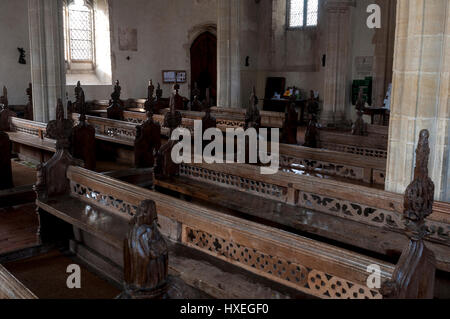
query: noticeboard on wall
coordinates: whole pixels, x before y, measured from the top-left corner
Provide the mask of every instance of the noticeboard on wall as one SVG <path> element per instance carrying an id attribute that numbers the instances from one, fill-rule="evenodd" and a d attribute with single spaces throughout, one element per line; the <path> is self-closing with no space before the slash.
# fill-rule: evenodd
<path id="1" fill-rule="evenodd" d="M 164 71 L 162 71 L 163 83 L 186 83 L 187 79 L 187 73 L 186 71 L 166 70 Z"/>

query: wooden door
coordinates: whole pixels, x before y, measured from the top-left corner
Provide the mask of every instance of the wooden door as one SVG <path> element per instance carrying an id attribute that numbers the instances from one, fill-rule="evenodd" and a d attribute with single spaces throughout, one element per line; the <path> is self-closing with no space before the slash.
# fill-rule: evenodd
<path id="1" fill-rule="evenodd" d="M 198 36 L 192 45 L 190 50 L 191 56 L 191 87 L 193 90 L 196 82 L 201 92 L 200 99 L 202 100 L 206 98 L 206 89 L 211 88 L 210 93 L 213 105 L 215 105 L 217 84 L 217 37 L 209 32 L 205 32 Z"/>

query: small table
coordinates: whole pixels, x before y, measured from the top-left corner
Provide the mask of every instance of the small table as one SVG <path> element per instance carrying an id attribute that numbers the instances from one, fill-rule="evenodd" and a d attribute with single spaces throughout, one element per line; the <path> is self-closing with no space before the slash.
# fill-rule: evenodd
<path id="1" fill-rule="evenodd" d="M 376 115 L 381 115 L 382 119 L 382 123 L 384 123 L 386 118 L 387 113 L 388 115 L 389 110 L 385 108 L 381 108 L 371 107 L 369 108 L 365 108 L 364 113 L 366 115 L 372 116 L 371 117 L 371 122 L 372 126 L 374 123 L 374 119 Z"/>

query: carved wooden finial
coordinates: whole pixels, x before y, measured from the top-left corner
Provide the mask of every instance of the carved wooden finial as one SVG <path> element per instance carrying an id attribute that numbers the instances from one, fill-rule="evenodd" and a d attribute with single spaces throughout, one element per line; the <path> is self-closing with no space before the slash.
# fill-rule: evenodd
<path id="1" fill-rule="evenodd" d="M 156 206 L 153 201 L 148 200 L 141 203 L 136 214 L 130 223 L 130 229 L 124 243 L 124 291 L 119 298 L 126 299 L 159 299 L 163 298 L 167 291 L 168 283 L 168 248 L 166 243 L 158 228 Z"/>
<path id="2" fill-rule="evenodd" d="M 121 87 L 119 82 L 118 79 L 115 83 L 114 90 L 112 94 L 111 95 L 112 100 L 110 105 L 107 109 L 107 116 L 109 119 L 118 120 L 123 120 L 123 108 L 120 103 L 121 89 Z"/>
<path id="3" fill-rule="evenodd" d="M 2 109 L 8 109 L 9 104 L 8 99 L 8 91 L 5 85 L 3 88 L 3 94 L 0 98 L 0 102 Z"/>
<path id="4" fill-rule="evenodd" d="M 158 100 L 162 98 L 163 92 L 163 90 L 162 90 L 159 82 L 157 85 L 156 95 L 158 99 Z"/>
<path id="5" fill-rule="evenodd" d="M 175 78 L 175 83 L 173 87 L 173 90 L 177 92 L 177 94 L 180 89 L 180 86 L 178 82 L 178 80 L 179 79 Z"/>
<path id="6" fill-rule="evenodd" d="M 298 114 L 295 109 L 296 105 L 295 101 L 295 97 L 294 97 L 288 107 L 285 113 L 285 119 L 283 124 L 282 133 L 282 139 L 283 143 L 296 145 L 297 143 L 297 138 L 298 118 Z"/>
<path id="7" fill-rule="evenodd" d="M 33 98 L 32 91 L 32 83 L 29 83 L 29 85 L 26 91 L 26 93 L 28 97 L 28 101 L 31 105 L 33 100 L 31 99 Z"/>
<path id="8" fill-rule="evenodd" d="M 258 98 L 256 94 L 256 89 L 257 88 L 253 87 L 252 92 L 250 98 L 250 107 L 252 107 L 257 106 L 259 102 Z"/>
<path id="9" fill-rule="evenodd" d="M 198 90 L 198 85 L 196 81 L 194 84 L 194 89 L 192 91 L 192 96 L 195 100 L 195 97 L 200 98 L 201 92 L 199 88 Z"/>
<path id="10" fill-rule="evenodd" d="M 204 104 L 206 109 L 212 108 L 210 107 L 212 106 L 211 103 L 210 88 L 207 88 L 206 91 L 206 97 L 205 102 Z"/>
<path id="11" fill-rule="evenodd" d="M 261 125 L 261 116 L 259 111 L 258 106 L 259 101 L 257 96 L 256 95 L 256 90 L 254 86 L 250 97 L 250 101 L 249 106 L 247 109 L 245 117 L 245 129 L 251 128 L 259 129 Z"/>
<path id="12" fill-rule="evenodd" d="M 413 182 L 406 189 L 404 200 L 404 216 L 406 226 L 410 233 L 410 236 L 414 238 L 422 238 L 428 233 L 425 224 L 425 220 L 432 212 L 434 200 L 434 195 L 435 187 L 433 182 L 428 175 L 428 163 L 430 151 L 429 144 L 429 133 L 427 129 L 420 132 L 420 136 L 418 146 L 416 150 L 416 159 L 415 174 Z"/>
<path id="13" fill-rule="evenodd" d="M 73 128 L 72 133 L 71 139 L 72 149 L 72 154 L 75 158 L 83 160 L 85 168 L 91 170 L 95 170 L 96 164 L 95 137 L 95 128 L 86 122 L 87 105 L 85 101 L 85 94 L 83 89 L 79 86 L 78 94 L 77 99 L 77 106 L 79 114 L 79 123 Z"/>
<path id="14" fill-rule="evenodd" d="M 364 97 L 363 88 L 360 88 L 358 94 L 358 98 L 356 104 L 356 110 L 362 112 L 364 112 L 366 103 L 366 99 Z"/>
<path id="15" fill-rule="evenodd" d="M 26 93 L 28 97 L 28 102 L 26 106 L 25 111 L 24 118 L 28 120 L 32 120 L 34 119 L 33 112 L 33 102 L 32 87 L 32 83 L 29 83 L 29 85 L 27 89 L 26 88 Z"/>
<path id="16" fill-rule="evenodd" d="M 62 195 L 67 193 L 70 189 L 70 182 L 66 177 L 67 168 L 71 165 L 78 165 L 69 152 L 70 146 L 70 141 L 73 123 L 71 120 L 65 119 L 63 105 L 61 99 L 58 99 L 56 110 L 56 120 L 50 121 L 47 126 L 46 130 L 48 138 L 56 139 L 56 151 L 53 157 L 47 162 L 38 166 L 37 181 L 34 187 L 38 198 L 41 200 L 45 200 L 52 196 Z"/>
<path id="17" fill-rule="evenodd" d="M 136 127 L 136 136 L 134 145 L 135 163 L 135 168 L 150 168 L 154 167 L 155 161 L 155 157 L 161 146 L 161 125 L 153 120 L 153 114 L 150 110 L 146 112 L 147 119 L 143 124 Z"/>
<path id="18" fill-rule="evenodd" d="M 64 110 L 63 104 L 61 99 L 58 99 L 56 110 L 56 120 L 49 122 L 47 126 L 46 132 L 48 137 L 57 141 L 56 146 L 57 149 L 68 149 L 70 146 L 70 138 L 72 130 L 72 124 L 73 124 L 71 120 L 65 119 Z"/>
<path id="19" fill-rule="evenodd" d="M 152 100 L 153 98 L 155 88 L 153 84 L 152 80 L 149 81 L 148 91 L 147 100 Z"/>
<path id="20" fill-rule="evenodd" d="M 85 100 L 85 95 L 84 90 L 81 90 L 79 100 L 80 121 L 82 124 L 83 126 L 86 122 L 86 118 L 87 108 Z"/>
<path id="21" fill-rule="evenodd" d="M 204 134 L 206 130 L 210 129 L 208 128 L 213 128 L 217 127 L 217 122 L 216 118 L 211 115 L 211 110 L 210 108 L 206 108 L 205 111 L 205 115 L 202 119 L 202 133 Z M 205 145 L 206 145 L 206 143 L 202 143 Z"/>
<path id="22" fill-rule="evenodd" d="M 419 298 L 428 299 L 432 299 L 434 295 L 434 286 L 436 266 L 436 259 L 433 251 L 427 248 L 424 241 L 424 237 L 428 234 L 428 230 L 424 220 L 432 213 L 434 198 L 434 184 L 428 175 L 428 163 L 430 151 L 429 144 L 429 132 L 426 130 L 421 130 L 419 141 L 416 151 L 416 163 L 414 179 L 406 190 L 404 200 L 404 217 L 406 229 L 405 232 L 410 238 L 409 244 L 402 253 L 402 254 L 391 279 L 383 283 L 380 291 L 384 298 L 409 299 L 415 299 Z"/>
<path id="23" fill-rule="evenodd" d="M 154 92 L 155 88 L 151 79 L 149 82 L 147 95 L 147 99 L 145 103 L 144 104 L 144 109 L 148 112 L 153 112 L 153 108 L 155 103 Z"/>
<path id="24" fill-rule="evenodd" d="M 164 126 L 169 127 L 171 132 L 182 124 L 182 114 L 178 111 L 176 109 L 176 97 L 178 96 L 174 92 L 171 96 L 169 105 L 170 109 L 170 112 L 166 113 L 164 121 Z"/>
<path id="25" fill-rule="evenodd" d="M 116 80 L 114 88 L 114 90 L 111 96 L 113 103 L 118 104 L 119 104 L 121 93 L 121 88 L 119 80 Z"/>

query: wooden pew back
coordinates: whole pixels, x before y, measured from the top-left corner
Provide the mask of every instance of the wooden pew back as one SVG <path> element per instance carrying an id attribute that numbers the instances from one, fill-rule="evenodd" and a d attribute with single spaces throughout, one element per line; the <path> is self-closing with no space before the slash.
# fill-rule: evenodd
<path id="1" fill-rule="evenodd" d="M 403 199 L 401 195 L 356 185 L 308 176 L 294 175 L 282 172 L 272 175 L 260 175 L 260 167 L 244 164 L 181 164 L 180 171 L 180 176 L 232 189 L 285 203 L 291 205 L 324 213 L 368 225 L 400 232 L 405 231 L 403 221 Z M 430 232 L 426 237 L 427 240 L 449 246 L 448 237 L 450 233 L 450 212 L 446 213 L 434 214 L 427 220 L 427 225 Z M 446 269 L 450 266 L 447 259 Z"/>
<path id="2" fill-rule="evenodd" d="M 387 158 L 387 140 L 381 139 L 377 136 L 373 137 L 365 136 L 356 136 L 349 134 L 332 132 L 324 130 L 319 130 L 319 147 L 331 150 L 348 153 L 362 155 L 362 156 L 382 158 Z"/>
<path id="3" fill-rule="evenodd" d="M 303 292 L 322 298 L 383 298 L 378 291 L 367 288 L 366 281 L 368 276 L 367 266 L 378 263 L 381 267 L 383 280 L 390 279 L 394 269 L 393 265 L 276 229 L 230 216 L 224 214 L 131 185 L 76 167 L 70 166 L 66 175 L 70 181 L 71 196 L 95 207 L 99 207 L 123 218 L 125 223 L 136 214 L 137 207 L 142 200 L 149 199 L 155 201 L 163 230 L 165 234 L 187 246 L 196 249 L 270 279 Z"/>
<path id="4" fill-rule="evenodd" d="M 350 155 L 346 153 L 337 152 L 307 148 L 292 145 L 280 144 L 280 161 L 282 169 L 291 170 L 297 170 L 303 168 L 314 171 L 319 174 L 341 177 L 376 185 L 384 185 L 385 179 L 386 162 L 383 158 L 367 157 L 360 155 Z M 97 139 L 113 142 L 124 145 L 133 146 L 133 141 L 136 137 L 136 126 L 143 123 L 143 114 L 135 112 L 126 112 L 123 113 L 128 122 L 118 121 L 95 117 L 87 116 L 87 122 L 96 128 Z M 153 120 L 161 126 L 161 132 L 163 136 L 169 137 L 169 128 L 164 126 L 164 115 L 153 115 Z M 181 127 L 189 129 L 193 135 L 194 119 L 183 118 Z M 79 122 L 79 114 L 73 114 L 73 121 Z"/>

